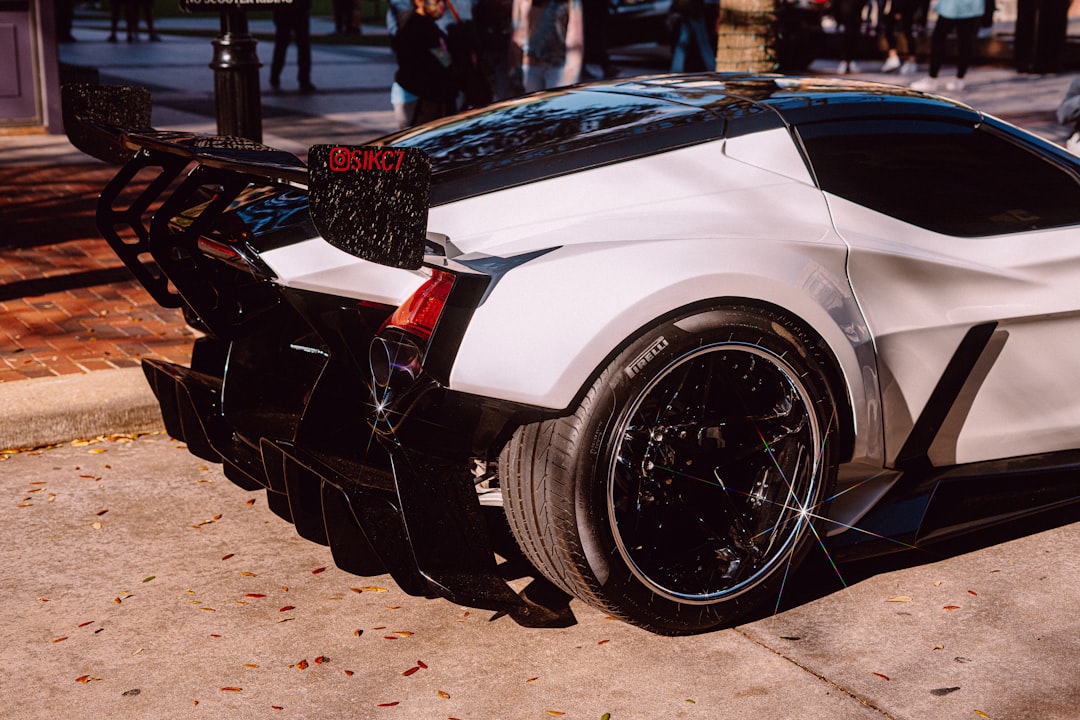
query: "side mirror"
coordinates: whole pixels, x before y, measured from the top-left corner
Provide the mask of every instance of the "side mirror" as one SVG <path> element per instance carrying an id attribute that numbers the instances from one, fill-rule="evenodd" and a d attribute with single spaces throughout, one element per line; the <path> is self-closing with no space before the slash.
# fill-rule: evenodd
<path id="1" fill-rule="evenodd" d="M 309 209 L 313 223 L 324 239 L 332 245 L 362 259 L 397 268 L 416 269 L 422 265 L 425 249 L 432 166 L 429 158 L 421 149 L 405 147 L 315 145 L 310 148 L 308 159 Z"/>

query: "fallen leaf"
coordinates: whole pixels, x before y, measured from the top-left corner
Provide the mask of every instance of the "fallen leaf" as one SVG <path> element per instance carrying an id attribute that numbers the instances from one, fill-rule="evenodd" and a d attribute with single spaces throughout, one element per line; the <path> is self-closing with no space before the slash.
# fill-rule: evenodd
<path id="1" fill-rule="evenodd" d="M 419 660 L 417 660 L 417 666 L 421 668 L 422 669 L 428 669 L 428 667 L 423 661 Z"/>
<path id="2" fill-rule="evenodd" d="M 526 683 L 530 683 L 534 682 L 538 680 L 538 677 L 534 677 L 530 678 L 525 681 Z"/>
<path id="3" fill-rule="evenodd" d="M 242 692 L 242 688 L 230 686 L 220 688 L 222 692 Z"/>
<path id="4" fill-rule="evenodd" d="M 225 555 L 220 559 L 223 561 L 227 560 L 235 556 L 234 555 L 233 553 L 229 553 Z"/>
<path id="5" fill-rule="evenodd" d="M 327 567 L 320 567 L 311 571 L 313 575 L 319 574 L 325 571 Z"/>
<path id="6" fill-rule="evenodd" d="M 152 581 L 157 578 L 155 577 L 157 576 L 148 576 L 142 580 L 143 583 L 147 583 Z"/>
<path id="7" fill-rule="evenodd" d="M 879 673 L 875 672 L 872 674 L 887 681 L 891 679 L 886 675 Z"/>
<path id="8" fill-rule="evenodd" d="M 306 669 L 310 666 L 306 660 L 307 659 L 303 659 L 297 663 L 296 666 L 297 669 L 302 670 Z"/>
<path id="9" fill-rule="evenodd" d="M 247 593 L 244 597 L 251 598 L 262 598 L 267 597 L 263 594 L 257 593 Z"/>
<path id="10" fill-rule="evenodd" d="M 53 640 L 52 643 L 58 643 L 64 641 L 69 638 L 66 637 L 68 636 L 62 636 Z"/>
<path id="11" fill-rule="evenodd" d="M 412 636 L 414 633 L 410 631 L 396 631 L 393 633 L 399 637 L 406 638 Z"/>
<path id="12" fill-rule="evenodd" d="M 346 669 L 345 671 L 344 669 L 344 673 L 347 677 L 351 677 L 354 675 L 354 671 Z"/>
<path id="13" fill-rule="evenodd" d="M 96 516 L 101 516 L 107 513 L 109 509 L 103 509 L 96 512 Z"/>
<path id="14" fill-rule="evenodd" d="M 295 607 L 290 605 L 287 605 L 280 608 L 278 612 L 285 612 L 290 611 L 295 609 Z"/>
<path id="15" fill-rule="evenodd" d="M 450 699 L 450 695 L 444 691 L 438 689 L 437 693 L 438 697 L 442 699 Z"/>
<path id="16" fill-rule="evenodd" d="M 255 500 L 256 499 L 252 498 L 246 501 L 246 505 L 251 506 L 255 505 Z"/>
<path id="17" fill-rule="evenodd" d="M 240 575 L 246 577 L 257 577 L 257 575 L 258 574 L 247 571 L 242 571 L 241 570 Z"/>
<path id="18" fill-rule="evenodd" d="M 990 715 L 980 710 L 974 708 L 973 712 L 977 715 L 984 718 L 990 718 Z"/>
<path id="19" fill-rule="evenodd" d="M 940 650 L 944 649 L 944 645 L 940 643 L 938 643 L 934 645 L 932 649 L 935 650 Z"/>
<path id="20" fill-rule="evenodd" d="M 275 710 L 283 710 L 283 706 L 271 705 L 271 708 Z"/>
<path id="21" fill-rule="evenodd" d="M 103 448 L 95 448 L 88 451 L 93 454 L 98 454 L 103 453 L 107 451 L 107 449 Z"/>
<path id="22" fill-rule="evenodd" d="M 78 625 L 79 629 L 80 628 L 87 626 L 91 624 L 96 621 L 87 621 Z"/>
<path id="23" fill-rule="evenodd" d="M 978 595 L 976 591 L 971 590 L 966 591 L 971 595 L 973 596 L 977 596 Z"/>
<path id="24" fill-rule="evenodd" d="M 606 639 L 602 640 L 597 642 L 598 645 L 602 645 L 606 644 L 610 642 L 610 640 Z"/>
<path id="25" fill-rule="evenodd" d="M 913 598 L 909 596 L 896 596 L 887 599 L 886 602 L 895 603 L 899 603 L 912 602 Z"/>
<path id="26" fill-rule="evenodd" d="M 246 663 L 247 664 L 243 664 L 243 667 L 251 669 L 256 669 L 260 667 L 258 664 L 254 664 Z"/>
<path id="27" fill-rule="evenodd" d="M 554 716 L 561 716 L 565 715 L 565 712 L 563 712 L 555 710 L 549 710 L 551 709 L 544 711 L 548 714 Z"/>
<path id="28" fill-rule="evenodd" d="M 404 676 L 410 676 L 420 670 L 420 666 L 414 666 L 401 673 Z"/>
<path id="29" fill-rule="evenodd" d="M 399 701 L 393 701 L 395 702 L 384 703 L 378 704 L 377 707 L 393 707 L 399 704 Z"/>
<path id="30" fill-rule="evenodd" d="M 954 605 L 947 605 L 942 608 L 945 610 L 950 611 L 958 609 L 960 609 L 960 606 Z"/>
<path id="31" fill-rule="evenodd" d="M 610 720 L 611 716 L 610 717 L 610 713 L 605 713 L 601 716 L 600 720 Z"/>
<path id="32" fill-rule="evenodd" d="M 364 586 L 360 588 L 360 591 L 366 591 L 370 592 L 385 593 L 389 591 L 386 588 L 374 586 Z"/>
<path id="33" fill-rule="evenodd" d="M 321 664 L 325 663 L 329 661 L 329 659 L 324 656 L 319 656 L 314 659 L 314 663 L 317 664 Z"/>
<path id="34" fill-rule="evenodd" d="M 358 637 L 362 636 L 363 632 L 363 630 L 362 629 L 358 629 L 353 632 L 354 636 Z"/>
<path id="35" fill-rule="evenodd" d="M 84 675 L 75 679 L 75 681 L 84 684 L 94 681 L 99 681 L 100 678 L 93 677 L 89 675 Z"/>

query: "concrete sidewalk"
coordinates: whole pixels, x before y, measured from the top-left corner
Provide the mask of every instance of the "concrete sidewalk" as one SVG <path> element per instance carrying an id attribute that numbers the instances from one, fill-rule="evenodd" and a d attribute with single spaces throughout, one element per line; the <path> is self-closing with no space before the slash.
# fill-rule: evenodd
<path id="1" fill-rule="evenodd" d="M 43 446 L 84 437 L 144 430 L 159 424 L 149 390 L 132 371 L 145 356 L 186 363 L 192 337 L 179 312 L 160 309 L 115 258 L 93 226 L 94 198 L 114 171 L 73 149 L 63 136 L 0 136 L 0 210 L 8 234 L 0 242 L 0 405 L 10 410 L 0 426 L 0 448 Z M 313 95 L 294 90 L 295 50 L 290 49 L 281 92 L 263 92 L 264 143 L 304 156 L 315 143 L 362 143 L 394 129 L 388 91 L 395 67 L 390 48 L 371 45 L 315 45 L 313 49 Z M 61 46 L 61 60 L 72 66 L 95 67 L 103 84 L 134 84 L 150 87 L 155 105 L 152 123 L 157 127 L 212 133 L 216 131 L 210 39 L 169 33 L 171 29 L 190 29 L 193 24 L 212 27 L 217 19 L 193 16 L 158 21 L 163 42 L 109 43 L 107 26 L 100 17 L 80 17 L 76 27 L 77 42 Z M 1057 75 L 1020 75 L 1008 67 L 980 66 L 969 71 L 967 88 L 954 97 L 1059 143 L 1066 137 L 1066 129 L 1056 123 L 1054 112 L 1075 72 Z M 625 76 L 663 72 L 667 55 L 654 45 L 616 49 L 612 57 Z M 848 77 L 887 82 L 910 81 L 911 77 L 868 72 Z M 811 65 L 810 74 L 834 74 L 837 61 L 824 59 Z M 313 18 L 313 34 L 329 34 L 333 29 L 325 18 Z M 68 399 L 75 396 L 97 397 L 76 414 Z M 253 20 L 253 32 L 269 31 L 269 20 Z M 268 67 L 263 65 L 261 83 L 268 88 Z M 261 55 L 265 60 L 270 50 L 263 44 Z"/>

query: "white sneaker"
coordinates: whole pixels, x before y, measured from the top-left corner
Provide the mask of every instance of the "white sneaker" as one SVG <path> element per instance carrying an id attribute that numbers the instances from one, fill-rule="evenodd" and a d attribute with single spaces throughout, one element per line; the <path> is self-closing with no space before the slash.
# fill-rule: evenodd
<path id="1" fill-rule="evenodd" d="M 913 61 L 905 61 L 901 66 L 899 71 L 901 75 L 909 75 L 917 73 L 918 69 L 917 63 Z"/>
<path id="2" fill-rule="evenodd" d="M 901 62 L 899 58 L 896 54 L 890 54 L 883 64 L 880 71 L 884 73 L 891 72 L 900 68 L 901 68 Z"/>
<path id="3" fill-rule="evenodd" d="M 966 85 L 964 80 L 960 78 L 950 80 L 946 81 L 945 88 L 949 91 L 963 91 Z"/>
<path id="4" fill-rule="evenodd" d="M 1073 154 L 1080 155 L 1080 130 L 1071 134 L 1064 144 L 1066 149 Z"/>
<path id="5" fill-rule="evenodd" d="M 937 78 L 930 77 L 926 77 L 913 81 L 909 87 L 914 90 L 929 92 L 933 92 L 937 90 L 939 86 Z"/>

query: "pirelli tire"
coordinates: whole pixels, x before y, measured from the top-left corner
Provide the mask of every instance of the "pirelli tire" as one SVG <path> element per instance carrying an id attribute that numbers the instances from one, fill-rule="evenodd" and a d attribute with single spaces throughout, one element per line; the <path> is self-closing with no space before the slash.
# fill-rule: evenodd
<path id="1" fill-rule="evenodd" d="M 602 371 L 573 414 L 520 427 L 500 455 L 500 474 L 509 524 L 524 553 L 545 577 L 586 603 L 656 633 L 672 635 L 699 633 L 723 627 L 776 604 L 786 578 L 817 540 L 815 528 L 835 480 L 836 401 L 827 378 L 827 350 L 798 324 L 774 310 L 739 304 L 696 311 L 661 323 L 634 341 Z"/>

